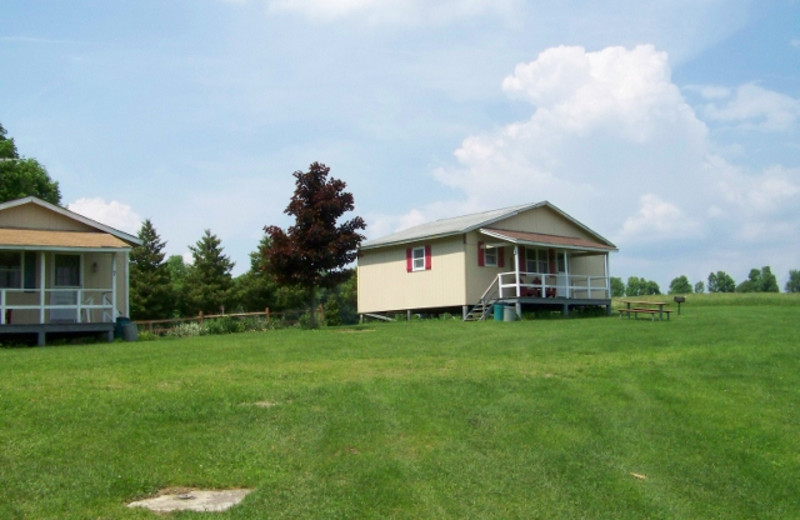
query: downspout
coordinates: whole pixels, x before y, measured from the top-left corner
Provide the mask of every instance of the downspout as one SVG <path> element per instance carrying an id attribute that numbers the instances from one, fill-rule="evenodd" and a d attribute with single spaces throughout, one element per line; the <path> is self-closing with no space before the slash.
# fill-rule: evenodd
<path id="1" fill-rule="evenodd" d="M 112 285 L 111 290 L 112 294 L 111 298 L 112 302 L 112 322 L 116 321 L 117 311 L 117 264 L 116 259 L 117 255 L 115 251 L 111 255 L 112 264 L 111 267 L 111 271 Z"/>

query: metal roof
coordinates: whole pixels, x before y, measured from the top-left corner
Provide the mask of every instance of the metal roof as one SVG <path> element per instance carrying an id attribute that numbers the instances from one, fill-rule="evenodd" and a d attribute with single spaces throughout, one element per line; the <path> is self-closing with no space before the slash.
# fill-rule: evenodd
<path id="1" fill-rule="evenodd" d="M 593 250 L 616 251 L 616 246 L 606 239 L 552 204 L 546 201 L 531 203 L 439 220 L 410 228 L 376 239 L 364 242 L 361 246 L 362 250 L 405 244 L 463 234 L 483 228 L 487 228 L 495 223 L 532 209 L 540 207 L 547 207 L 571 222 L 576 226 L 597 239 L 597 243 L 586 239 L 584 249 L 588 249 L 590 244 L 594 244 Z M 540 238 L 554 236 L 540 234 Z"/>
<path id="2" fill-rule="evenodd" d="M 469 232 L 536 207 L 550 204 L 546 202 L 526 204 L 455 217 L 443 219 L 409 228 L 380 238 L 367 241 L 360 246 L 362 250 L 414 242 L 424 239 L 435 239 Z"/>

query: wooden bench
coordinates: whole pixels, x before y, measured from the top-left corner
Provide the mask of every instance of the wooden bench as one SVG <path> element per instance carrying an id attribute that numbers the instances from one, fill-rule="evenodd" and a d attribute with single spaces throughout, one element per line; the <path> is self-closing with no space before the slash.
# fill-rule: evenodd
<path id="1" fill-rule="evenodd" d="M 670 314 L 672 311 L 668 309 L 663 309 L 659 311 L 658 309 L 646 308 L 627 308 L 623 309 L 618 310 L 621 319 L 626 313 L 629 319 L 632 314 L 636 320 L 639 314 L 650 315 L 652 321 L 655 321 L 656 316 L 661 313 L 666 314 L 669 321 L 670 317 Z"/>

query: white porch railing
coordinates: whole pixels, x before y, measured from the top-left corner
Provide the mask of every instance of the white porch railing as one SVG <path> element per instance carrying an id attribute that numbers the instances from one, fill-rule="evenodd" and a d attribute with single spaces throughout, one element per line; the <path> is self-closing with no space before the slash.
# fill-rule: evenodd
<path id="1" fill-rule="evenodd" d="M 528 272 L 520 272 L 518 281 L 516 272 L 498 273 L 497 280 L 500 298 L 516 298 L 520 297 L 543 298 L 596 299 L 611 299 L 609 277 L 560 273 L 556 274 Z"/>
<path id="2" fill-rule="evenodd" d="M 68 288 L 61 289 L 0 289 L 0 324 L 85 323 L 114 322 L 116 310 L 112 300 L 113 289 L 98 289 Z"/>

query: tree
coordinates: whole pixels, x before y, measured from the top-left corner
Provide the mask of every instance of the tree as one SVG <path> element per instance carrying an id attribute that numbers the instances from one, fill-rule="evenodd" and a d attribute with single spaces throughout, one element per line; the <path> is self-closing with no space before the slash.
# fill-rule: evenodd
<path id="1" fill-rule="evenodd" d="M 705 286 L 703 281 L 699 281 L 695 284 L 694 288 L 694 292 L 698 294 L 701 294 L 705 292 Z"/>
<path id="2" fill-rule="evenodd" d="M 172 255 L 165 261 L 166 269 L 169 273 L 170 287 L 172 295 L 172 303 L 171 316 L 185 316 L 189 314 L 188 291 L 189 283 L 188 279 L 189 275 L 189 267 L 185 264 L 182 256 L 178 255 Z"/>
<path id="3" fill-rule="evenodd" d="M 327 179 L 330 169 L 323 164 L 314 161 L 307 172 L 295 171 L 296 189 L 284 213 L 295 217 L 295 224 L 285 232 L 278 226 L 268 226 L 264 228 L 270 240 L 270 247 L 262 249 L 269 271 L 276 277 L 279 283 L 299 287 L 305 294 L 311 305 L 311 327 L 316 327 L 315 309 L 316 305 L 316 290 L 321 287 L 333 287 L 345 279 L 350 274 L 343 268 L 355 260 L 358 246 L 365 237 L 357 231 L 365 229 L 366 225 L 362 218 L 357 216 L 340 224 L 336 224 L 343 213 L 354 210 L 354 199 L 352 194 L 344 191 L 346 185 L 343 181 L 333 178 Z"/>
<path id="4" fill-rule="evenodd" d="M 170 281 L 170 273 L 164 261 L 165 255 L 163 251 L 166 243 L 161 240 L 151 221 L 146 219 L 139 230 L 138 237 L 143 241 L 142 245 L 133 247 L 130 254 L 130 288 L 131 312 L 132 318 L 141 320 L 167 318 L 171 313 L 173 306 L 173 299 Z"/>
<path id="5" fill-rule="evenodd" d="M 660 294 L 660 289 L 657 283 L 653 281 L 649 281 L 643 278 L 633 277 L 629 277 L 628 280 L 625 291 L 627 296 L 657 295 Z"/>
<path id="6" fill-rule="evenodd" d="M 669 294 L 692 294 L 692 287 L 688 279 L 685 275 L 681 275 L 671 281 L 669 290 Z"/>
<path id="7" fill-rule="evenodd" d="M 800 292 L 800 270 L 789 270 L 789 278 L 785 286 L 785 292 L 790 293 L 796 293 Z"/>
<path id="8" fill-rule="evenodd" d="M 728 274 L 723 271 L 719 271 L 716 273 L 710 273 L 708 279 L 708 293 L 731 293 L 735 291 L 736 285 L 733 279 Z"/>
<path id="9" fill-rule="evenodd" d="M 621 297 L 625 295 L 625 286 L 621 278 L 617 277 L 611 277 L 610 282 L 611 287 L 612 297 Z"/>
<path id="10" fill-rule="evenodd" d="M 765 266 L 760 270 L 756 268 L 751 269 L 747 280 L 743 282 L 736 287 L 736 292 L 744 293 L 751 292 L 779 292 L 777 281 L 769 266 Z"/>
<path id="11" fill-rule="evenodd" d="M 189 269 L 187 279 L 188 285 L 187 294 L 190 312 L 202 312 L 208 314 L 215 314 L 221 312 L 229 299 L 232 285 L 232 277 L 231 273 L 234 263 L 222 253 L 221 240 L 206 229 L 204 235 L 195 245 L 189 247 L 193 257 L 193 264 Z"/>
<path id="12" fill-rule="evenodd" d="M 0 123 L 0 202 L 17 199 L 32 195 L 56 205 L 60 204 L 61 198 L 58 183 L 52 180 L 43 166 L 34 159 L 20 157 L 15 144 L 13 138 L 6 138 L 7 132 Z"/>

